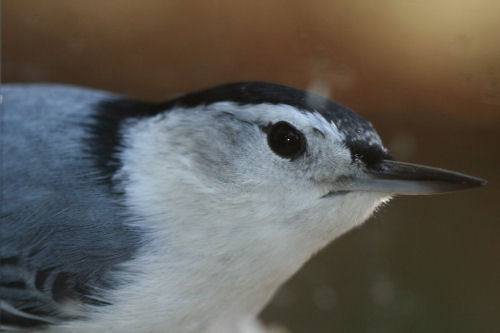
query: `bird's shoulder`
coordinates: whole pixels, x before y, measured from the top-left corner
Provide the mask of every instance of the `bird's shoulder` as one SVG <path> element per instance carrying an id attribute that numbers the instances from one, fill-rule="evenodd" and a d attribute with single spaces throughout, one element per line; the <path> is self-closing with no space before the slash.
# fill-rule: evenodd
<path id="1" fill-rule="evenodd" d="M 112 191 L 111 187 L 102 183 L 93 157 L 88 149 L 90 129 L 97 106 L 104 101 L 118 98 L 115 94 L 89 89 L 63 85 L 29 84 L 8 84 L 1 87 L 3 100 L 2 167 L 1 180 L 3 193 L 0 220 L 0 322 L 2 326 L 32 328 L 50 324 L 62 319 L 79 315 L 69 308 L 67 304 L 105 304 L 105 301 L 96 298 L 96 291 L 116 287 L 115 274 L 120 264 L 132 258 L 142 239 L 142 231 L 126 223 L 128 216 L 121 203 L 120 195 Z"/>

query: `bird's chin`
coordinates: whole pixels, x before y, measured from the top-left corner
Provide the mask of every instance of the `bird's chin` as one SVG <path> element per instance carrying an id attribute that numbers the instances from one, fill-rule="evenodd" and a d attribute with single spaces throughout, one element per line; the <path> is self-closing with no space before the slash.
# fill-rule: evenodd
<path id="1" fill-rule="evenodd" d="M 384 205 L 390 201 L 393 197 L 391 194 L 381 192 L 361 191 L 351 190 L 353 191 L 346 190 L 340 191 L 331 191 L 321 197 L 321 201 L 325 204 L 330 206 L 341 207 L 341 209 L 346 209 L 351 212 L 352 216 L 365 211 L 366 215 L 363 219 L 367 218 L 370 215 L 382 205 Z M 360 209 L 365 208 L 367 209 Z"/>
<path id="2" fill-rule="evenodd" d="M 379 208 L 389 201 L 391 197 L 385 193 L 360 191 L 348 191 L 341 193 L 333 192 L 323 196 L 318 202 L 318 208 L 316 211 L 325 212 L 323 218 L 317 219 L 326 223 L 318 228 L 323 231 L 327 231 L 319 237 L 326 237 L 328 243 L 333 240 L 352 229 L 362 224 Z"/>

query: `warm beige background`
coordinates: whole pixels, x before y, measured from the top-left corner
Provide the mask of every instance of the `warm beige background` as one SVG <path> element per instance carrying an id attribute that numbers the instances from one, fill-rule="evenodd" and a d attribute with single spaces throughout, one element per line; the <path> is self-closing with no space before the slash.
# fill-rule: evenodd
<path id="1" fill-rule="evenodd" d="M 423 109 L 453 113 L 474 113 L 475 117 L 496 117 L 500 104 L 500 2 L 493 0 L 389 0 L 367 1 L 354 0 L 278 1 L 161 1 L 109 0 L 105 1 L 59 0 L 5 0 L 3 7 L 4 79 L 20 81 L 58 81 L 89 85 L 148 98 L 160 99 L 169 94 L 183 92 L 224 82 L 242 80 L 269 80 L 305 87 L 315 79 L 323 79 L 332 85 L 332 96 L 350 105 L 396 112 L 407 109 L 409 104 L 417 104 Z"/>
<path id="2" fill-rule="evenodd" d="M 491 183 L 484 189 L 444 196 L 397 199 L 362 228 L 355 230 L 336 242 L 311 262 L 279 294 L 264 314 L 266 320 L 284 323 L 296 332 L 498 332 L 500 325 L 500 237 L 498 172 L 500 135 L 500 2 L 493 0 L 340 0 L 223 1 L 125 0 L 3 0 L 2 5 L 2 81 L 7 82 L 61 82 L 90 86 L 148 99 L 160 100 L 176 94 L 231 81 L 254 80 L 273 81 L 315 90 L 355 109 L 373 122 L 394 154 L 401 159 L 452 168 L 487 178 Z"/>

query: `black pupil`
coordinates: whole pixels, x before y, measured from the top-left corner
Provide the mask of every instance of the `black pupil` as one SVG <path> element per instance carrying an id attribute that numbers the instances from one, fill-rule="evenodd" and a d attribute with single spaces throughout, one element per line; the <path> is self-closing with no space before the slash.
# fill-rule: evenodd
<path id="1" fill-rule="evenodd" d="M 295 128 L 291 125 L 285 122 L 278 122 L 272 126 L 269 132 L 268 137 L 268 143 L 271 149 L 278 155 L 282 157 L 289 158 L 293 159 L 299 155 L 304 151 L 304 139 L 302 134 Z"/>

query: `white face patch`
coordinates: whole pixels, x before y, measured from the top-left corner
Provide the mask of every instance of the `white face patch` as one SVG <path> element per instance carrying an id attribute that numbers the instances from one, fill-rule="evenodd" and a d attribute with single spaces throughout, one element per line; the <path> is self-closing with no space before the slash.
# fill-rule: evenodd
<path id="1" fill-rule="evenodd" d="M 137 121 L 124 129 L 125 147 L 120 155 L 123 165 L 120 175 L 125 193 L 126 205 L 137 218 L 132 222 L 148 230 L 149 240 L 132 266 L 137 271 L 136 281 L 124 290 L 116 291 L 114 298 L 136 299 L 137 303 L 114 312 L 128 314 L 132 308 L 147 313 L 153 309 L 162 313 L 162 321 L 150 315 L 147 329 L 175 332 L 191 316 L 198 319 L 189 332 L 202 332 L 205 327 L 235 327 L 225 323 L 228 317 L 236 321 L 258 313 L 280 285 L 299 269 L 306 260 L 329 242 L 365 220 L 381 202 L 384 195 L 376 193 L 347 193 L 324 198 L 327 193 L 335 190 L 339 178 L 359 172 L 343 142 L 344 137 L 337 127 L 326 121 L 319 113 L 302 111 L 288 105 L 259 104 L 242 106 L 235 103 L 222 102 L 190 109 L 176 108 L 156 117 Z M 283 120 L 303 133 L 308 145 L 303 155 L 293 160 L 278 156 L 271 150 L 263 127 Z M 121 317 L 122 327 L 133 328 L 129 319 Z M 162 285 L 163 295 L 158 294 L 158 285 Z"/>
<path id="2" fill-rule="evenodd" d="M 360 172 L 357 166 L 352 164 L 350 151 L 344 145 L 344 136 L 335 125 L 325 120 L 319 113 L 302 111 L 288 105 L 259 104 L 242 106 L 231 102 L 220 102 L 211 105 L 188 109 L 178 108 L 153 118 L 142 120 L 130 126 L 125 132 L 127 148 L 122 152 L 123 166 L 122 173 L 129 183 L 129 194 L 132 206 L 143 207 L 142 214 L 172 215 L 178 206 L 166 209 L 172 202 L 180 201 L 187 211 L 206 210 L 224 210 L 226 206 L 238 207 L 240 215 L 271 215 L 276 208 L 277 219 L 281 219 L 284 207 L 290 217 L 302 210 L 313 208 L 324 195 L 335 190 L 337 180 Z M 292 161 L 277 155 L 269 148 L 266 133 L 261 128 L 281 121 L 287 122 L 302 132 L 307 142 L 305 154 Z"/>

